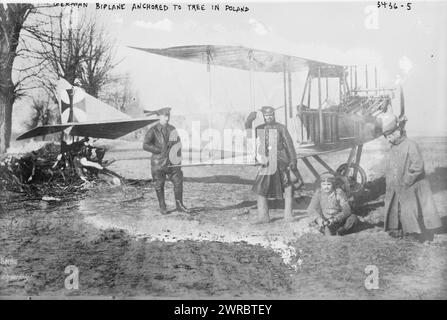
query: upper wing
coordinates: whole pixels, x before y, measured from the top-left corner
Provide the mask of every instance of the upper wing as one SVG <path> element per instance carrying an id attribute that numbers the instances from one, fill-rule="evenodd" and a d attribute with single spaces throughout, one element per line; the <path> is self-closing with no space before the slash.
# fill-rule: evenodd
<path id="1" fill-rule="evenodd" d="M 189 46 L 180 46 L 160 49 L 154 48 L 129 47 L 131 48 L 155 54 L 178 59 L 207 64 L 218 65 L 232 68 L 265 72 L 283 72 L 285 68 L 285 64 L 287 64 L 287 70 L 294 72 L 308 69 L 315 70 L 321 67 L 331 74 L 336 74 L 343 71 L 343 66 L 331 64 L 289 55 L 268 51 L 249 48 L 241 46 L 215 45 L 193 45 Z"/>
<path id="2" fill-rule="evenodd" d="M 81 136 L 94 138 L 115 139 L 141 128 L 142 128 L 159 120 L 156 119 L 145 119 L 118 120 L 103 122 L 77 123 L 72 123 L 60 125 L 50 125 L 37 127 L 19 136 L 16 140 L 20 140 L 54 133 L 61 132 L 70 127 L 71 129 L 69 134 L 73 136 Z"/>

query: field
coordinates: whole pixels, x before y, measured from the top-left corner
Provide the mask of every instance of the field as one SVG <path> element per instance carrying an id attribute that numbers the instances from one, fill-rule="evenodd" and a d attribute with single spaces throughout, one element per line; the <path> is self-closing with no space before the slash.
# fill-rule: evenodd
<path id="1" fill-rule="evenodd" d="M 299 164 L 307 184 L 295 199 L 293 222 L 285 222 L 282 218 L 283 202 L 271 202 L 273 222 L 266 225 L 251 225 L 256 215 L 255 196 L 250 189 L 257 170 L 252 167 L 213 167 L 185 168 L 184 203 L 195 212 L 190 215 L 173 212 L 166 216 L 160 216 L 154 189 L 150 179 L 149 159 L 125 160 L 145 156 L 144 152 L 134 150 L 139 144 L 128 144 L 109 151 L 107 157 L 119 159 L 111 168 L 130 179 L 138 179 L 135 183 L 122 186 L 94 185 L 87 194 L 72 202 L 57 206 L 38 200 L 14 202 L 15 194 L 0 195 L 6 211 L 0 218 L 1 296 L 100 296 L 170 298 L 357 299 L 445 299 L 447 295 L 447 235 L 441 231 L 429 244 L 391 238 L 383 231 L 383 166 L 388 145 L 382 138 L 365 146 L 361 164 L 369 179 L 363 203 L 354 208 L 363 221 L 358 232 L 342 237 L 326 237 L 309 228 L 306 210 L 314 187 L 311 173 Z M 439 211 L 445 222 L 447 215 L 447 137 L 417 138 L 425 160 L 426 170 Z M 79 290 L 69 290 L 64 287 L 65 268 L 71 265 L 79 269 Z M 368 276 L 364 269 L 372 265 L 379 271 L 378 289 L 367 289 L 364 284 Z M 322 157 L 334 168 L 347 160 L 347 150 Z M 174 209 L 172 186 L 168 182 L 166 191 L 169 209 Z"/>

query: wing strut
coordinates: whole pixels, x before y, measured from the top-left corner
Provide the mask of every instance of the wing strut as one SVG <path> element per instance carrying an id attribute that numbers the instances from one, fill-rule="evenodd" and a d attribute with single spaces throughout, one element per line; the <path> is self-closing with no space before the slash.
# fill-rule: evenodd
<path id="1" fill-rule="evenodd" d="M 211 58 L 212 60 L 211 52 L 211 48 L 207 46 L 207 69 L 209 81 L 208 88 L 209 86 L 209 101 L 208 120 L 209 142 L 209 143 L 214 142 L 212 135 L 211 126 L 212 128 L 212 112 L 213 108 L 212 97 L 212 85 L 211 64 Z M 208 155 L 209 159 L 213 159 L 214 158 L 212 153 L 213 147 L 214 146 L 210 146 L 210 151 L 209 149 Z"/>
<path id="2" fill-rule="evenodd" d="M 318 67 L 318 98 L 319 110 L 318 108 L 319 114 L 319 131 L 320 129 L 319 136 L 319 143 L 324 143 L 324 133 L 323 114 L 322 108 L 321 85 L 321 67 Z"/>
<path id="3" fill-rule="evenodd" d="M 288 124 L 287 117 L 288 119 L 287 112 L 288 107 L 287 94 L 287 70 L 286 61 L 284 61 L 283 66 L 283 77 L 284 95 L 284 113 L 285 117 L 284 122 L 285 120 L 284 126 L 285 124 L 286 128 L 288 127 L 287 122 Z"/>
<path id="4" fill-rule="evenodd" d="M 249 63 L 249 72 L 250 92 L 250 104 L 253 112 L 256 112 L 255 97 L 254 77 L 253 72 L 253 50 L 250 50 L 248 55 Z M 256 130 L 254 126 L 252 126 L 250 130 L 251 130 L 251 134 L 252 144 L 251 142 L 252 150 L 255 154 L 256 152 L 256 134 L 255 130 Z"/>
<path id="5" fill-rule="evenodd" d="M 303 91 L 302 96 L 300 102 L 298 113 L 300 114 L 298 114 L 300 121 L 300 129 L 301 127 L 300 134 L 301 134 L 300 138 L 300 142 L 304 142 L 304 130 L 303 119 L 302 115 L 304 99 L 309 85 L 309 90 L 310 88 L 309 83 L 311 80 L 310 69 L 307 74 L 307 75 Z"/>
<path id="6" fill-rule="evenodd" d="M 252 111 L 256 111 L 255 102 L 255 97 L 253 71 L 253 52 L 254 51 L 250 50 L 248 55 L 249 61 L 249 71 L 250 91 L 250 102 L 252 110 Z"/>

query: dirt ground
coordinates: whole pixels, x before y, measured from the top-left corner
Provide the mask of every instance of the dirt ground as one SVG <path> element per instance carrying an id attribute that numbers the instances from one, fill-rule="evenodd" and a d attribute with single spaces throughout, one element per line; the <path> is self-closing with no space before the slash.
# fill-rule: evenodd
<path id="1" fill-rule="evenodd" d="M 447 295 L 447 234 L 440 232 L 430 244 L 390 238 L 383 230 L 383 160 L 388 146 L 382 139 L 366 145 L 361 163 L 368 175 L 367 191 L 354 212 L 363 220 L 358 232 L 342 237 L 326 237 L 309 228 L 306 210 L 313 189 L 311 173 L 300 167 L 307 182 L 304 190 L 297 195 L 294 210 L 295 221 L 285 222 L 282 218 L 283 202 L 271 202 L 273 223 L 254 226 L 250 223 L 256 216 L 255 197 L 250 189 L 257 169 L 242 167 L 215 167 L 185 168 L 185 203 L 195 211 L 190 215 L 174 212 L 166 216 L 158 214 L 155 192 L 150 181 L 149 160 L 117 161 L 112 168 L 128 178 L 139 180 L 123 186 L 94 185 L 87 194 L 74 201 L 52 204 L 37 200 L 22 201 L 16 194 L 1 194 L 0 199 L 6 212 L 0 216 L 0 296 L 52 296 L 56 297 L 85 296 L 101 296 L 169 298 L 364 299 L 445 299 Z M 445 222 L 447 214 L 447 138 L 419 138 L 418 142 L 424 155 L 427 173 L 439 211 Z M 66 267 L 72 265 L 79 269 L 79 290 L 65 290 Z M 369 290 L 365 288 L 366 266 L 375 265 L 379 273 L 379 289 Z M 347 160 L 347 152 L 341 152 L 323 157 L 333 168 Z M 132 158 L 145 153 L 129 150 L 125 152 L 109 152 L 108 157 L 120 159 Z M 174 209 L 172 186 L 167 184 L 168 208 Z"/>

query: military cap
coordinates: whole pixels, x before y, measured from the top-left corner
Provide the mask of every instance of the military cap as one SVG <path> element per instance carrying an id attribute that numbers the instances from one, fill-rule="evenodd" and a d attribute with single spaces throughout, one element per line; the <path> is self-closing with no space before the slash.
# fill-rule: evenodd
<path id="1" fill-rule="evenodd" d="M 162 115 L 170 115 L 170 112 L 171 108 L 169 107 L 165 107 L 157 110 L 144 110 L 144 113 L 147 115 L 154 115 L 154 114 L 159 116 Z"/>
<path id="2" fill-rule="evenodd" d="M 323 182 L 329 182 L 334 183 L 336 182 L 336 178 L 335 175 L 330 172 L 325 172 L 320 175 L 320 181 Z"/>
<path id="3" fill-rule="evenodd" d="M 165 107 L 158 110 L 158 115 L 168 115 L 169 117 L 171 109 L 170 107 L 169 107 Z"/>
<path id="4" fill-rule="evenodd" d="M 382 124 L 382 132 L 385 136 L 390 134 L 399 129 L 399 122 L 396 116 L 392 115 L 387 115 L 381 118 Z"/>
<path id="5" fill-rule="evenodd" d="M 269 106 L 263 106 L 261 109 L 262 114 L 265 115 L 271 115 L 275 113 L 275 109 L 273 107 Z"/>

